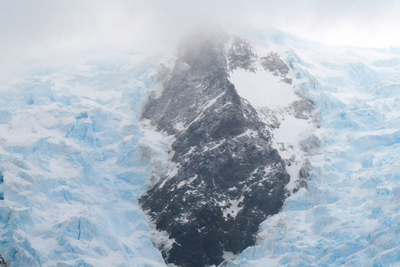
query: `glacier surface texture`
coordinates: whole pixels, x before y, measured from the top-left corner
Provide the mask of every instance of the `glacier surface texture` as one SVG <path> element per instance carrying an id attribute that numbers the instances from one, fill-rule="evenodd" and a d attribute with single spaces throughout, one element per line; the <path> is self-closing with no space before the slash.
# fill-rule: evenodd
<path id="1" fill-rule="evenodd" d="M 142 106 L 142 100 L 148 88 L 152 87 L 155 73 L 152 61 L 131 56 L 120 59 L 108 59 L 90 62 L 80 66 L 67 66 L 36 70 L 28 77 L 10 79 L 0 88 L 0 173 L 1 191 L 0 214 L 0 254 L 13 266 L 27 267 L 40 266 L 165 266 L 161 254 L 153 245 L 149 237 L 150 229 L 146 218 L 137 203 L 137 199 L 144 191 L 151 173 L 149 156 L 145 153 L 150 145 L 143 137 L 137 118 Z"/>

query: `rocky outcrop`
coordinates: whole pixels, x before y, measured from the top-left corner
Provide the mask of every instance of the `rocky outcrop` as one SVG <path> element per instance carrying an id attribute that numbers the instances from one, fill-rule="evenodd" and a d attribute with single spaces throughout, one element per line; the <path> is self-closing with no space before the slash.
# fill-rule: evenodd
<path id="1" fill-rule="evenodd" d="M 0 255 L 0 267 L 8 267 L 9 265 L 4 258 Z"/>
<path id="2" fill-rule="evenodd" d="M 227 53 L 228 67 L 229 71 L 241 68 L 255 73 L 257 69 L 256 65 L 258 58 L 254 51 L 252 47 L 246 40 L 239 36 L 235 35 L 232 38 L 232 43 L 230 48 Z"/>
<path id="3" fill-rule="evenodd" d="M 284 163 L 276 150 L 272 148 L 269 127 L 259 119 L 258 114 L 252 106 L 238 95 L 233 84 L 228 79 L 228 66 L 224 49 L 228 37 L 223 31 L 212 34 L 190 36 L 181 43 L 174 69 L 170 73 L 162 82 L 163 90 L 161 94 L 150 99 L 143 112 L 142 119 L 147 119 L 159 130 L 175 136 L 172 160 L 176 166 L 144 195 L 140 198 L 140 203 L 159 231 L 166 231 L 174 242 L 171 248 L 162 252 L 167 263 L 173 263 L 179 266 L 202 267 L 222 263 L 227 252 L 235 254 L 254 244 L 259 225 L 269 215 L 279 212 L 288 193 L 284 186 L 290 181 Z"/>
<path id="4" fill-rule="evenodd" d="M 286 77 L 289 71 L 289 68 L 276 52 L 271 52 L 269 55 L 260 59 L 262 67 L 266 70 L 270 72 L 274 75 L 276 76 L 280 76 L 284 79 L 281 80 L 289 84 L 293 83 L 291 79 Z"/>

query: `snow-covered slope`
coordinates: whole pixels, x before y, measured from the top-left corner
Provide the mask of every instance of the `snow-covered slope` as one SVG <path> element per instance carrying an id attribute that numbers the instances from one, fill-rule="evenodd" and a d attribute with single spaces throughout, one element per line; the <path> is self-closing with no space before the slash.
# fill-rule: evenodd
<path id="1" fill-rule="evenodd" d="M 137 120 L 148 88 L 152 87 L 155 79 L 154 65 L 150 59 L 144 60 L 137 56 L 124 57 L 93 61 L 77 66 L 62 66 L 32 71 L 27 77 L 9 79 L 1 83 L 0 92 L 0 253 L 11 265 L 20 267 L 47 266 L 165 266 L 160 253 L 152 244 L 147 220 L 137 203 L 137 199 L 145 190 L 152 171 L 149 159 L 152 155 L 152 164 L 156 165 L 158 148 L 149 148 L 152 144 L 142 138 L 142 133 Z M 159 144 L 160 158 L 166 158 L 162 154 L 165 149 Z"/>

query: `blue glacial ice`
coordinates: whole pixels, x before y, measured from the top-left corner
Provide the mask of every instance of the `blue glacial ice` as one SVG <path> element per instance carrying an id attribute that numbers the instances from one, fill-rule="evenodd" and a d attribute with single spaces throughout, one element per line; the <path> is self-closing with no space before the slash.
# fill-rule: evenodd
<path id="1" fill-rule="evenodd" d="M 121 59 L 116 58 L 93 61 L 61 70 L 50 69 L 33 73 L 27 77 L 16 77 L 7 79 L 0 90 L 0 186 L 0 254 L 14 266 L 26 267 L 41 266 L 65 267 L 70 266 L 165 266 L 161 254 L 153 245 L 151 239 L 151 229 L 137 202 L 138 197 L 143 193 L 152 174 L 153 157 L 157 158 L 158 148 L 144 139 L 138 120 L 143 101 L 155 80 L 154 60 L 142 59 L 137 56 L 125 56 Z"/>

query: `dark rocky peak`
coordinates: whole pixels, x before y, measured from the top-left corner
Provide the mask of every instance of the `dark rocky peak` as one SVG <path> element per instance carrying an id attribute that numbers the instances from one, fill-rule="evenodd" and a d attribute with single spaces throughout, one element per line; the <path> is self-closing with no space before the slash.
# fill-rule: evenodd
<path id="1" fill-rule="evenodd" d="M 214 71 L 226 68 L 225 58 L 223 54 L 224 45 L 229 39 L 229 35 L 219 28 L 213 29 L 207 29 L 199 28 L 191 31 L 184 35 L 178 45 L 176 66 L 175 70 L 187 72 L 186 74 L 191 74 L 195 76 L 204 75 L 204 70 L 210 68 Z"/>
<path id="2" fill-rule="evenodd" d="M 289 181 L 284 162 L 276 150 L 272 148 L 268 126 L 261 121 L 255 109 L 237 94 L 234 86 L 228 79 L 228 69 L 224 51 L 225 33 L 205 36 L 192 35 L 193 40 L 187 37 L 181 42 L 174 70 L 162 83 L 164 89 L 159 97 L 154 97 L 149 100 L 143 111 L 142 118 L 147 119 L 159 130 L 176 137 L 172 145 L 173 153 L 171 170 L 140 199 L 140 203 L 159 231 L 166 231 L 174 242 L 170 249 L 162 251 L 166 262 L 180 266 L 201 267 L 220 264 L 224 259 L 224 253 L 239 253 L 249 246 L 254 245 L 259 225 L 269 215 L 279 212 L 288 193 L 284 187 Z"/>
<path id="3" fill-rule="evenodd" d="M 258 60 L 258 58 L 254 51 L 253 47 L 243 38 L 237 35 L 233 35 L 232 39 L 232 43 L 227 53 L 227 57 L 229 62 L 229 69 L 230 71 L 241 68 L 247 71 L 256 72 L 257 68 L 256 67 L 256 63 Z"/>
<path id="4" fill-rule="evenodd" d="M 197 116 L 202 116 L 206 109 L 209 109 L 210 100 L 221 101 L 229 99 L 240 104 L 240 98 L 237 94 L 233 86 L 227 79 L 228 75 L 226 67 L 226 60 L 223 54 L 224 42 L 226 41 L 225 32 L 218 32 L 221 34 L 206 32 L 203 37 L 200 32 L 196 32 L 185 36 L 179 45 L 178 54 L 174 69 L 169 77 L 163 81 L 163 92 L 160 97 L 151 99 L 144 109 L 142 116 L 145 119 L 150 119 L 153 125 L 156 125 L 158 130 L 165 131 L 169 134 L 177 134 L 190 125 Z"/>

